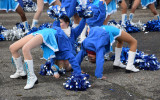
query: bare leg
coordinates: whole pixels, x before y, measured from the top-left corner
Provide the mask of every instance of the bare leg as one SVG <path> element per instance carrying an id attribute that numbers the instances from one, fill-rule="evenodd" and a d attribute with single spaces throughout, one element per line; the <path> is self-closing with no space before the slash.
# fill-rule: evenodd
<path id="1" fill-rule="evenodd" d="M 121 25 L 124 25 L 124 27 L 127 20 L 127 5 L 125 1 L 126 0 L 122 0 L 121 6 L 122 10 L 121 12 L 122 14 L 122 21 Z"/>
<path id="2" fill-rule="evenodd" d="M 104 22 L 103 23 L 104 25 L 108 25 L 107 24 L 109 20 L 111 15 L 108 15 Z"/>
<path id="3" fill-rule="evenodd" d="M 20 15 L 22 22 L 27 21 L 27 19 L 23 10 L 20 5 L 19 5 L 16 10 L 16 12 Z"/>
<path id="4" fill-rule="evenodd" d="M 137 40 L 132 37 L 131 35 L 124 31 L 122 31 L 121 36 L 116 38 L 117 42 L 118 40 L 117 47 L 118 48 L 122 48 L 123 42 L 123 41 L 128 43 L 130 46 L 130 51 L 135 52 L 136 52 L 137 46 Z"/>
<path id="5" fill-rule="evenodd" d="M 9 48 L 11 53 L 14 58 L 16 58 L 20 57 L 20 54 L 18 53 L 19 49 L 20 49 L 29 41 L 34 37 L 33 35 L 30 35 L 26 36 L 23 38 L 17 41 L 11 45 L 10 46 Z"/>
<path id="6" fill-rule="evenodd" d="M 131 13 L 135 13 L 135 11 L 140 3 L 142 1 L 140 0 L 134 0 L 134 2 L 132 6 Z"/>
<path id="7" fill-rule="evenodd" d="M 29 41 L 23 46 L 22 51 L 24 56 L 24 60 L 32 60 L 31 49 L 41 45 L 43 43 L 43 39 L 41 35 L 37 35 Z"/>
<path id="8" fill-rule="evenodd" d="M 128 53 L 128 62 L 126 68 L 126 73 L 135 72 L 139 72 L 139 69 L 135 68 L 134 64 L 133 66 L 136 53 L 137 45 L 137 40 L 132 37 L 131 35 L 124 31 L 122 31 L 121 36 L 116 39 L 120 42 L 117 43 L 120 43 L 116 45 L 119 47 L 122 47 L 122 43 L 121 45 L 122 41 L 127 42 L 130 46 L 130 51 Z"/>
<path id="9" fill-rule="evenodd" d="M 125 1 L 126 0 L 122 0 L 121 6 L 122 8 L 122 14 L 126 14 L 127 12 L 127 5 Z"/>
<path id="10" fill-rule="evenodd" d="M 42 12 L 44 7 L 44 1 L 42 0 L 37 0 L 37 10 L 35 14 L 33 19 L 34 19 L 38 20 L 41 15 Z"/>
<path id="11" fill-rule="evenodd" d="M 149 4 L 149 7 L 151 11 L 154 15 L 157 15 L 158 13 L 155 7 L 154 2 L 153 4 Z"/>
<path id="12" fill-rule="evenodd" d="M 106 19 L 104 20 L 103 24 L 106 25 L 107 25 L 107 24 L 109 20 L 111 15 L 108 15 Z M 106 0 L 106 4 L 108 5 L 112 0 Z"/>
<path id="13" fill-rule="evenodd" d="M 37 0 L 37 10 L 33 18 L 32 25 L 31 27 L 34 27 L 38 25 L 38 21 L 40 17 L 44 7 L 44 1 L 42 0 Z"/>

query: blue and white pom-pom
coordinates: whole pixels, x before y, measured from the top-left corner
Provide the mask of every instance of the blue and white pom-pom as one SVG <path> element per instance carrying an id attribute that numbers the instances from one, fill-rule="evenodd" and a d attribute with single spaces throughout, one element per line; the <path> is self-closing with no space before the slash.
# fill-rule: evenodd
<path id="1" fill-rule="evenodd" d="M 91 87 L 91 85 L 89 81 L 88 82 L 89 76 L 88 74 L 83 74 L 77 75 L 73 73 L 72 74 L 69 78 L 68 76 L 68 80 L 64 83 L 63 84 L 65 89 L 69 90 L 80 91 L 86 90 L 87 88 Z"/>
<path id="2" fill-rule="evenodd" d="M 66 13 L 65 8 L 62 8 L 58 5 L 54 5 L 56 6 L 50 6 L 48 10 L 47 11 L 48 16 L 53 19 L 56 20 L 57 20 L 61 17 L 59 16 L 66 15 Z"/>
<path id="3" fill-rule="evenodd" d="M 108 22 L 108 25 L 111 25 L 123 30 L 129 33 L 134 33 L 142 31 L 145 31 L 145 26 L 146 28 L 145 24 L 141 23 L 140 21 L 136 23 L 135 22 L 133 26 L 128 19 L 125 24 L 126 25 L 121 25 L 121 21 L 120 20 L 118 24 L 115 20 L 112 20 Z"/>
<path id="4" fill-rule="evenodd" d="M 159 63 L 157 58 L 154 54 L 150 55 L 143 53 L 145 52 L 139 51 L 137 49 L 134 63 L 135 67 L 136 66 L 143 70 L 152 70 L 150 71 L 159 70 L 160 68 L 160 63 Z M 121 62 L 127 64 L 128 60 L 128 56 L 129 48 L 124 48 L 122 49 L 121 58 Z M 109 59 L 114 60 L 114 58 L 115 60 L 114 55 Z"/>
<path id="5" fill-rule="evenodd" d="M 127 20 L 124 27 L 126 31 L 126 32 L 131 33 L 141 32 L 140 31 L 140 29 L 136 26 L 131 24 L 129 20 Z M 118 22 L 121 23 L 121 22 L 122 21 Z"/>
<path id="6" fill-rule="evenodd" d="M 13 27 L 13 29 L 5 30 L 2 32 L 2 34 L 5 38 L 5 40 L 11 40 L 14 41 L 12 40 L 22 39 L 20 38 L 24 37 L 25 33 L 24 31 L 24 27 L 22 23 L 17 23 L 16 26 Z"/>
<path id="7" fill-rule="evenodd" d="M 36 11 L 37 7 L 36 3 L 31 0 L 23 0 L 23 4 L 24 8 L 23 6 L 24 11 L 30 12 L 35 11 Z"/>
<path id="8" fill-rule="evenodd" d="M 86 7 L 88 6 L 86 4 L 85 6 L 80 4 L 80 5 L 77 6 L 76 9 L 79 16 L 79 17 L 84 18 L 89 18 L 93 17 L 93 13 L 90 7 Z"/>
<path id="9" fill-rule="evenodd" d="M 49 60 L 47 61 L 46 62 L 46 63 L 41 65 L 41 71 L 38 73 L 41 75 L 50 75 L 48 76 L 53 75 L 58 73 L 61 74 L 65 74 L 66 70 L 65 72 L 65 69 L 61 68 L 63 69 L 61 69 L 56 65 L 55 64 L 51 65 L 51 61 Z"/>
<path id="10" fill-rule="evenodd" d="M 154 20 L 154 18 L 151 22 L 151 20 L 149 21 L 145 24 L 146 26 L 145 30 L 148 31 L 152 32 L 159 31 L 160 33 L 160 20 Z"/>
<path id="11" fill-rule="evenodd" d="M 51 28 L 52 26 L 52 24 L 50 23 L 43 23 L 45 24 L 41 24 L 37 29 L 37 27 L 33 27 L 27 34 L 28 35 L 39 30 L 41 30 L 45 28 Z"/>
<path id="12" fill-rule="evenodd" d="M 4 27 L 2 26 L 4 25 L 0 25 L 0 42 L 1 41 L 5 40 L 5 38 L 1 33 L 2 32 L 5 30 L 8 30 Z"/>

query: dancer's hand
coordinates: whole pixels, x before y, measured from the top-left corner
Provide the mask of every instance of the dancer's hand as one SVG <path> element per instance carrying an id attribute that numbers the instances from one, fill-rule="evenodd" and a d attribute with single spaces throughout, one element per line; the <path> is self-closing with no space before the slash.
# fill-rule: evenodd
<path id="1" fill-rule="evenodd" d="M 54 76 L 56 79 L 60 77 L 59 73 L 57 72 L 58 73 L 54 73 Z"/>
<path id="2" fill-rule="evenodd" d="M 105 80 L 108 78 L 104 76 L 101 77 L 103 78 L 99 78 L 97 79 Z"/>

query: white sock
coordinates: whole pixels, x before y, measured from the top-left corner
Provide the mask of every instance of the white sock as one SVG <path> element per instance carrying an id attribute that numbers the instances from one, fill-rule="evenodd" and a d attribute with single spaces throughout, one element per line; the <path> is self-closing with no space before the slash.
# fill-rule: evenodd
<path id="1" fill-rule="evenodd" d="M 28 26 L 28 21 L 26 21 L 22 22 L 23 26 L 24 24 L 25 32 L 29 31 L 29 26 L 28 28 L 29 24 Z"/>
<path id="2" fill-rule="evenodd" d="M 38 24 L 38 20 L 34 19 L 33 19 L 32 23 L 32 27 L 30 28 L 36 27 Z"/>
<path id="3" fill-rule="evenodd" d="M 125 24 L 127 20 L 127 14 L 122 14 L 122 23 Z"/>
<path id="4" fill-rule="evenodd" d="M 132 21 L 134 16 L 134 13 L 130 13 L 129 18 L 130 21 Z"/>

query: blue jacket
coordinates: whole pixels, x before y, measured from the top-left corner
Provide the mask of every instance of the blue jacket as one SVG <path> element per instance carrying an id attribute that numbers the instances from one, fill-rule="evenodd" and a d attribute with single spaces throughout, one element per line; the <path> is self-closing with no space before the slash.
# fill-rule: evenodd
<path id="1" fill-rule="evenodd" d="M 94 16 L 90 18 L 87 19 L 86 22 L 90 27 L 98 26 L 102 26 L 106 16 L 106 7 L 104 3 L 103 5 L 103 1 L 96 0 L 92 3 L 88 2 L 87 5 L 88 3 L 88 7 L 91 7 L 91 9 L 93 12 Z"/>
<path id="2" fill-rule="evenodd" d="M 72 67 L 74 71 L 74 73 L 79 74 L 81 74 L 81 70 L 80 66 L 76 60 L 76 59 L 72 52 L 72 48 L 71 50 L 72 46 L 71 43 L 68 37 L 67 36 L 60 27 L 56 27 L 56 26 L 53 28 L 57 30 L 57 33 L 55 35 L 57 42 L 59 50 L 58 52 L 55 52 L 56 58 L 52 58 L 51 60 L 53 65 L 55 59 L 58 60 L 63 60 L 61 59 L 65 60 L 68 60 Z"/>
<path id="3" fill-rule="evenodd" d="M 76 28 L 71 28 L 71 33 L 69 38 L 68 36 L 70 43 L 71 41 L 72 48 L 69 49 L 72 49 L 72 52 L 75 56 L 76 54 L 76 50 L 75 45 L 77 41 L 76 41 L 78 37 L 82 32 L 84 28 L 86 23 L 86 19 L 83 19 L 83 17 L 79 24 Z M 58 21 L 54 21 L 53 28 L 56 26 L 56 27 L 60 27 L 59 19 Z"/>
<path id="4" fill-rule="evenodd" d="M 96 65 L 95 76 L 98 78 L 102 78 L 103 74 L 103 70 L 104 58 L 105 53 L 109 51 L 110 49 L 110 37 L 108 33 L 109 32 L 107 32 L 102 28 L 98 26 L 97 27 L 93 27 L 91 28 L 88 36 L 82 43 L 80 52 L 77 54 L 76 59 L 78 61 L 79 65 L 80 65 L 84 57 L 85 56 L 87 55 L 86 50 L 88 50 L 96 52 Z"/>
<path id="5" fill-rule="evenodd" d="M 86 19 L 82 19 L 79 24 L 76 28 L 71 28 L 71 33 L 69 39 L 71 43 L 72 47 L 72 52 L 75 56 L 76 54 L 76 49 L 75 44 L 77 43 L 77 39 L 78 37 L 82 32 L 84 28 L 86 23 Z"/>

